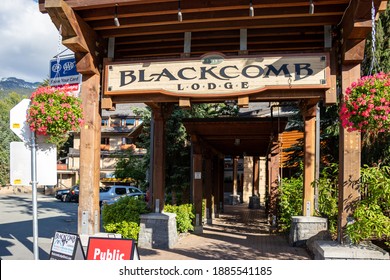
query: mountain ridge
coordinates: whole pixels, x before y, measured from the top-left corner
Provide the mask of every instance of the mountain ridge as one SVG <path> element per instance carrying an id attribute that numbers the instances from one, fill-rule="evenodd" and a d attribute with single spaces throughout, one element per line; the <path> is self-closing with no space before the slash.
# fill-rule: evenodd
<path id="1" fill-rule="evenodd" d="M 22 79 L 14 77 L 3 77 L 5 78 L 0 78 L 0 93 L 4 93 L 7 94 L 11 92 L 15 92 L 21 95 L 31 95 L 31 93 L 42 83 L 38 82 L 28 82 Z"/>

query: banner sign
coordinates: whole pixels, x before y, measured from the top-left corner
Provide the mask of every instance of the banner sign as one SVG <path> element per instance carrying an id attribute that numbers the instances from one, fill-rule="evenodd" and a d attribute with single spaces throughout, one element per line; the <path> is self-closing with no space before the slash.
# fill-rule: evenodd
<path id="1" fill-rule="evenodd" d="M 76 96 L 80 93 L 82 80 L 82 75 L 77 72 L 76 65 L 76 61 L 74 55 L 69 55 L 57 58 L 50 61 L 50 77 L 49 81 L 49 85 L 60 89 L 66 85 L 70 88 L 74 95 Z"/>
<path id="2" fill-rule="evenodd" d="M 139 260 L 139 256 L 137 248 L 134 240 L 130 239 L 107 238 L 97 237 L 90 237 L 87 252 L 87 260 Z"/>
<path id="3" fill-rule="evenodd" d="M 79 235 L 78 234 L 68 233 L 57 231 L 54 236 L 50 253 L 49 260 L 85 260 L 85 256 L 84 252 Z"/>
<path id="4" fill-rule="evenodd" d="M 247 92 L 252 92 L 267 87 L 290 88 L 306 88 L 310 87 L 325 88 L 329 87 L 327 82 L 328 62 L 328 56 L 324 54 L 274 56 L 225 57 L 219 54 L 208 54 L 199 59 L 195 59 L 171 61 L 140 62 L 132 63 L 117 63 L 113 62 L 106 65 L 105 94 L 112 94 L 146 92 L 164 92 L 182 96 L 188 94 L 227 94 Z"/>

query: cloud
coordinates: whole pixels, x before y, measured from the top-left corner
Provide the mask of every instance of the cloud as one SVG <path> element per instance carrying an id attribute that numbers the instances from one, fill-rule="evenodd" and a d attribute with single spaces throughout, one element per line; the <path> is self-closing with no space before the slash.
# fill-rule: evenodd
<path id="1" fill-rule="evenodd" d="M 49 61 L 57 54 L 58 50 L 62 51 L 66 48 L 61 44 L 59 49 L 58 47 L 59 37 L 58 32 L 55 26 L 52 22 L 48 14 L 42 14 L 39 10 L 38 3 L 34 0 L 17 0 L 5 1 L 3 0 L 0 6 L 0 78 L 5 77 L 14 77 L 21 78 L 30 82 L 40 82 L 49 77 Z"/>

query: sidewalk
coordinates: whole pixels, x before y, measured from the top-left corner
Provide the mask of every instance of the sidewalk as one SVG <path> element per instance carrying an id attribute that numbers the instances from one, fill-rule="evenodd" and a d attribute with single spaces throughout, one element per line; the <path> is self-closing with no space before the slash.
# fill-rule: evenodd
<path id="1" fill-rule="evenodd" d="M 165 250 L 155 249 L 139 249 L 140 260 L 244 260 L 310 260 L 311 258 L 307 251 L 303 248 L 297 247 L 291 247 L 288 243 L 287 236 L 271 233 L 267 222 L 264 210 L 256 209 L 248 209 L 248 204 L 234 205 L 225 205 L 225 211 L 219 218 L 215 218 L 212 225 L 205 225 L 202 235 L 189 234 L 181 237 L 179 241 L 174 248 Z"/>

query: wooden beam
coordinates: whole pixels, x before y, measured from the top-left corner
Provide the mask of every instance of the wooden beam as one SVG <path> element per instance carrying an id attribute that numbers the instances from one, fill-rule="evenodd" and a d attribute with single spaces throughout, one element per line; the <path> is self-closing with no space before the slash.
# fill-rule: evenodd
<path id="1" fill-rule="evenodd" d="M 104 54 L 99 43 L 100 40 L 96 34 L 72 9 L 64 0 L 45 0 L 45 10 L 47 11 L 56 27 L 62 30 L 63 44 L 71 50 L 76 53 L 77 69 L 80 74 L 99 74 L 99 66 L 100 62 L 98 59 L 99 55 Z"/>
<path id="2" fill-rule="evenodd" d="M 371 15 L 371 10 L 372 0 L 363 0 L 357 1 L 351 1 L 351 4 L 346 11 L 342 21 L 340 25 L 342 29 L 342 43 L 342 60 L 344 64 L 354 64 L 359 63 L 363 60 L 364 56 L 364 41 L 371 30 L 372 26 Z M 380 5 L 382 1 L 378 0 L 374 0 L 374 4 L 376 11 Z"/>

